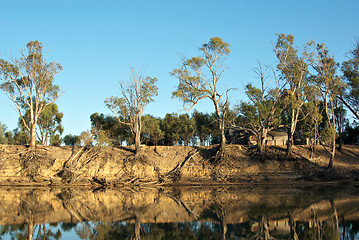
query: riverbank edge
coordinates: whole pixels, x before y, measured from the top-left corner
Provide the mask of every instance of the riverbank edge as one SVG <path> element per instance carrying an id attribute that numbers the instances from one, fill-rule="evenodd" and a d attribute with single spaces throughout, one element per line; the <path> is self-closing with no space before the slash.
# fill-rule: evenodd
<path id="1" fill-rule="evenodd" d="M 359 185 L 359 171 L 356 164 L 345 168 L 335 162 L 332 172 L 327 172 L 325 168 L 326 154 L 320 148 L 309 160 L 310 150 L 307 146 L 298 146 L 294 148 L 293 158 L 288 159 L 285 154 L 285 146 L 281 147 L 275 146 L 269 147 L 266 155 L 259 158 L 256 153 L 240 145 L 228 145 L 225 156 L 220 162 L 213 159 L 218 146 L 201 147 L 165 146 L 142 147 L 141 151 L 135 154 L 132 147 L 122 147 L 118 148 L 108 147 L 66 147 L 38 146 L 35 154 L 29 156 L 25 146 L 0 145 L 0 186 L 52 186 L 56 187 L 69 186 L 113 187 L 136 186 L 217 186 L 221 185 L 232 186 L 269 185 L 309 185 Z M 346 151 L 353 153 L 350 157 L 352 161 L 359 161 L 359 151 L 357 146 L 345 146 Z M 338 153 L 338 161 L 349 158 L 345 153 Z"/>

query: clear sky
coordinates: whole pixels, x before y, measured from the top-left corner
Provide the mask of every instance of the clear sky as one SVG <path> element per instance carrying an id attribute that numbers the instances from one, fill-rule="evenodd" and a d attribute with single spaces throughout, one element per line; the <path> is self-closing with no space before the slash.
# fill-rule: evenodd
<path id="1" fill-rule="evenodd" d="M 170 99 L 178 81 L 168 74 L 180 64 L 180 54 L 190 57 L 198 54 L 198 48 L 212 37 L 218 36 L 231 45 L 231 52 L 226 62 L 228 69 L 222 76 L 222 88 L 235 87 L 239 90 L 232 93 L 232 104 L 244 98 L 243 86 L 249 82 L 257 82 L 253 70 L 259 61 L 263 64 L 273 64 L 275 60 L 272 43 L 276 40 L 276 33 L 294 34 L 296 45 L 302 45 L 310 40 L 325 43 L 338 62 L 345 60 L 346 54 L 353 46 L 355 38 L 359 36 L 359 0 L 303 0 L 299 1 L 289 0 L 221 0 L 160 0 L 125 1 L 89 0 L 50 0 L 16 1 L 0 0 L 0 58 L 7 59 L 10 53 L 15 56 L 30 40 L 37 40 L 43 43 L 50 59 L 58 62 L 63 66 L 63 70 L 56 78 L 56 82 L 65 93 L 57 102 L 60 111 L 64 112 L 63 125 L 66 133 L 77 134 L 90 128 L 90 115 L 95 112 L 111 114 L 104 106 L 104 100 L 108 97 L 119 94 L 118 82 L 129 80 L 131 66 L 149 76 L 158 78 L 159 96 L 146 108 L 145 112 L 162 118 L 166 113 L 179 112 L 183 107 L 178 100 Z M 18 116 L 8 104 L 8 99 L 0 91 L 0 121 L 12 129 L 16 128 Z M 199 106 L 199 111 L 212 112 L 214 107 L 206 101 Z"/>

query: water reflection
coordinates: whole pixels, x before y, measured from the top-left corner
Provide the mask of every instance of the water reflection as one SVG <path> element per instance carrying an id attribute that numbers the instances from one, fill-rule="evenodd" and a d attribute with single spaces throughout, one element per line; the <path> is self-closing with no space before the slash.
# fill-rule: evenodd
<path id="1" fill-rule="evenodd" d="M 139 189 L 135 188 L 113 189 L 48 188 L 0 188 L 0 233 L 1 239 L 163 239 L 359 239 L 359 193 L 356 188 L 309 188 L 305 189 L 283 186 L 281 187 L 255 187 L 251 188 L 237 187 L 224 187 L 202 188 L 189 187 L 175 188 L 153 188 Z"/>

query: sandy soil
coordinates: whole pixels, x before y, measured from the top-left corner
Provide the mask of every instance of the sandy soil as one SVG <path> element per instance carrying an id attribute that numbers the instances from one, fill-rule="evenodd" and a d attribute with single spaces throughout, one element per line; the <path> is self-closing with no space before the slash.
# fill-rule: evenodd
<path id="1" fill-rule="evenodd" d="M 216 146 L 205 147 L 163 146 L 143 147 L 136 155 L 131 147 L 114 148 L 110 147 L 99 148 L 95 147 L 84 148 L 78 147 L 64 147 L 38 146 L 36 152 L 30 154 L 24 146 L 14 146 L 0 145 L 0 185 L 99 185 L 104 186 L 143 185 L 147 184 L 162 185 L 170 184 L 181 185 L 248 184 L 277 184 L 285 182 L 311 184 L 315 183 L 342 182 L 358 184 L 359 170 L 359 146 L 343 146 L 341 151 L 337 151 L 333 171 L 327 173 L 326 168 L 329 161 L 329 155 L 324 148 L 318 146 L 315 154 L 311 157 L 311 152 L 308 146 L 294 146 L 293 158 L 288 159 L 285 154 L 285 146 L 271 146 L 264 157 L 259 157 L 255 152 L 240 145 L 230 145 L 226 148 L 224 158 L 219 161 L 214 158 L 217 148 Z"/>

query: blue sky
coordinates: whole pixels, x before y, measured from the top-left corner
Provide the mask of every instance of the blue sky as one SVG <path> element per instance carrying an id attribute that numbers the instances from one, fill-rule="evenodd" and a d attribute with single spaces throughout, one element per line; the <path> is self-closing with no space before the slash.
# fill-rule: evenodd
<path id="1" fill-rule="evenodd" d="M 57 102 L 59 109 L 64 113 L 63 124 L 66 133 L 78 134 L 90 128 L 89 116 L 95 112 L 111 114 L 104 106 L 104 100 L 108 97 L 119 94 L 118 82 L 129 80 L 131 66 L 149 76 L 158 78 L 159 96 L 146 108 L 145 112 L 162 118 L 166 113 L 179 112 L 183 105 L 177 100 L 170 97 L 178 81 L 168 74 L 180 64 L 180 55 L 193 56 L 198 54 L 198 48 L 212 37 L 218 36 L 231 45 L 231 53 L 226 61 L 228 68 L 222 77 L 222 88 L 235 87 L 239 90 L 232 93 L 232 104 L 244 98 L 243 86 L 249 82 L 257 82 L 253 70 L 259 61 L 263 64 L 275 64 L 275 58 L 272 45 L 276 40 L 275 33 L 294 34 L 296 45 L 301 45 L 310 40 L 325 43 L 338 62 L 345 60 L 345 55 L 353 46 L 355 38 L 359 36 L 359 0 L 300 1 L 278 0 L 249 1 L 235 0 L 214 1 L 210 0 L 160 1 L 145 0 L 141 1 L 96 1 L 54 0 L 12 1 L 1 0 L 0 11 L 1 32 L 0 37 L 0 58 L 6 58 L 10 53 L 15 56 L 30 40 L 41 40 L 50 60 L 55 60 L 63 66 L 63 71 L 56 77 L 56 82 L 65 93 Z M 18 117 L 4 94 L 0 92 L 0 121 L 12 129 L 16 128 Z M 198 106 L 199 111 L 212 112 L 213 108 L 210 102 L 206 101 Z"/>

